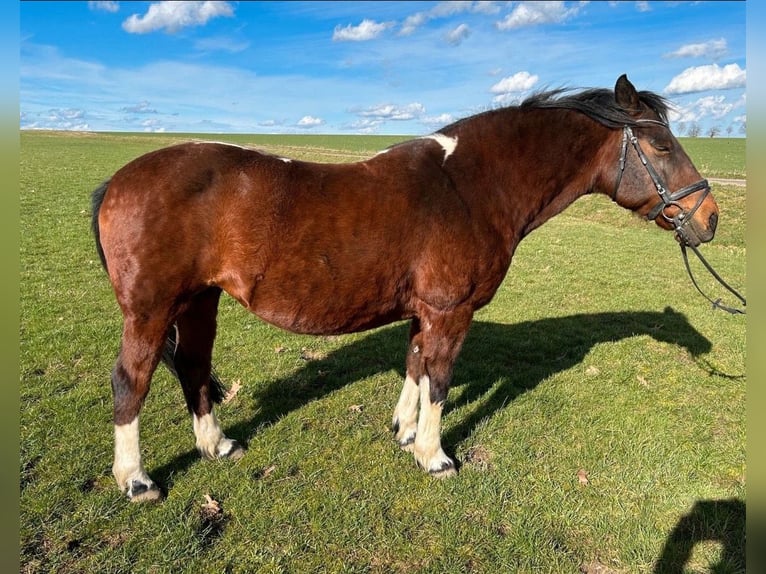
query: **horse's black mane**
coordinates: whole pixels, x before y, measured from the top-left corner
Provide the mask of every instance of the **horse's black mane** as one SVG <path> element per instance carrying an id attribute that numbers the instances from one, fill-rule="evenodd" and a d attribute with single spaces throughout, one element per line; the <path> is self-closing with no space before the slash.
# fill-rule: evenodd
<path id="1" fill-rule="evenodd" d="M 572 109 L 583 113 L 595 120 L 609 127 L 616 128 L 626 125 L 635 125 L 635 119 L 617 105 L 613 91 L 606 89 L 586 89 L 577 93 L 564 95 L 569 90 L 563 89 L 555 89 L 534 94 L 524 100 L 520 105 L 520 109 L 543 108 Z M 669 104 L 666 99 L 650 91 L 638 91 L 640 101 L 654 111 L 662 122 L 668 123 L 668 116 Z"/>

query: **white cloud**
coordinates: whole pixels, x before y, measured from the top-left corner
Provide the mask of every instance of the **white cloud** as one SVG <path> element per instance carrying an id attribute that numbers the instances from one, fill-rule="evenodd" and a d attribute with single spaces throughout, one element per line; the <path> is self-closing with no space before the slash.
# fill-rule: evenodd
<path id="1" fill-rule="evenodd" d="M 537 83 L 539 79 L 539 75 L 533 75 L 526 71 L 521 71 L 511 76 L 505 77 L 490 88 L 490 92 L 497 94 L 517 93 L 527 91 L 533 88 Z"/>
<path id="2" fill-rule="evenodd" d="M 424 117 L 420 120 L 423 124 L 431 126 L 440 126 L 438 127 L 449 125 L 455 121 L 454 115 L 447 113 L 443 113 L 436 116 L 428 116 Z"/>
<path id="3" fill-rule="evenodd" d="M 447 33 L 445 36 L 446 41 L 451 45 L 456 46 L 460 44 L 465 39 L 470 35 L 471 31 L 467 24 L 463 23 Z"/>
<path id="4" fill-rule="evenodd" d="M 343 129 L 352 130 L 360 134 L 370 134 L 377 133 L 380 126 L 384 124 L 384 120 L 372 118 L 361 118 L 343 126 Z"/>
<path id="5" fill-rule="evenodd" d="M 359 25 L 355 26 L 349 25 L 343 28 L 339 25 L 335 27 L 332 38 L 333 41 L 365 41 L 375 39 L 394 24 L 391 22 L 379 23 L 369 19 L 364 19 Z"/>
<path id="6" fill-rule="evenodd" d="M 258 126 L 265 127 L 277 127 L 283 125 L 285 122 L 279 120 L 269 119 L 270 120 L 265 120 L 257 123 Z"/>
<path id="7" fill-rule="evenodd" d="M 320 118 L 315 117 L 308 115 L 306 115 L 297 122 L 297 126 L 303 128 L 312 128 L 317 127 L 324 124 L 324 120 Z"/>
<path id="8" fill-rule="evenodd" d="M 725 97 L 721 95 L 716 96 L 706 96 L 697 101 L 697 105 L 703 114 L 705 116 L 709 116 L 715 119 L 719 119 L 725 116 L 734 109 L 734 104 L 726 102 Z"/>
<path id="9" fill-rule="evenodd" d="M 695 57 L 707 57 L 715 60 L 725 55 L 727 51 L 727 43 L 725 39 L 720 39 L 712 40 L 702 43 L 695 43 L 683 45 L 678 49 L 666 55 L 665 57 L 672 58 Z"/>
<path id="10" fill-rule="evenodd" d="M 168 33 L 174 33 L 185 27 L 203 25 L 211 19 L 221 16 L 232 17 L 235 9 L 227 2 L 215 1 L 190 1 L 188 2 L 160 2 L 151 4 L 145 15 L 133 14 L 123 22 L 122 26 L 124 30 L 130 33 L 143 34 L 163 29 Z"/>
<path id="11" fill-rule="evenodd" d="M 164 133 L 166 130 L 166 128 L 159 119 L 146 119 L 141 122 L 141 126 L 144 132 L 160 133 Z"/>
<path id="12" fill-rule="evenodd" d="M 648 1 L 640 1 L 636 2 L 636 9 L 640 12 L 647 12 L 651 11 L 651 7 Z"/>
<path id="13" fill-rule="evenodd" d="M 521 94 L 530 90 L 536 85 L 539 79 L 539 75 L 533 75 L 526 71 L 521 71 L 511 76 L 505 77 L 493 85 L 490 89 L 492 93 L 497 94 L 493 99 L 494 103 L 505 106 L 518 103 L 521 99 Z"/>
<path id="14" fill-rule="evenodd" d="M 89 9 L 96 11 L 103 11 L 113 13 L 119 12 L 119 2 L 115 1 L 108 0 L 106 1 L 89 1 L 88 4 Z"/>
<path id="15" fill-rule="evenodd" d="M 238 53 L 244 51 L 249 48 L 250 44 L 249 42 L 242 40 L 237 40 L 227 36 L 219 36 L 204 38 L 195 41 L 195 48 L 200 51 L 206 52 L 219 51 L 231 53 Z"/>
<path id="16" fill-rule="evenodd" d="M 158 113 L 156 109 L 151 108 L 149 101 L 144 100 L 135 105 L 123 107 L 120 111 L 136 114 L 154 114 Z"/>
<path id="17" fill-rule="evenodd" d="M 415 32 L 416 29 L 426 22 L 429 18 L 425 12 L 421 12 L 412 15 L 406 18 L 399 33 L 400 35 L 404 36 L 408 36 Z"/>
<path id="18" fill-rule="evenodd" d="M 418 27 L 433 19 L 445 18 L 462 13 L 497 14 L 500 10 L 495 2 L 483 1 L 476 2 L 470 1 L 447 1 L 438 4 L 428 11 L 424 11 L 413 14 L 405 19 L 399 33 L 402 36 L 408 36 L 415 32 Z"/>
<path id="19" fill-rule="evenodd" d="M 669 94 L 680 94 L 698 92 L 708 90 L 720 90 L 746 87 L 746 71 L 741 69 L 737 63 L 721 67 L 715 64 L 687 68 L 680 74 L 673 78 L 663 91 Z"/>
<path id="20" fill-rule="evenodd" d="M 478 1 L 473 3 L 472 12 L 482 14 L 492 15 L 496 14 L 500 11 L 500 7 L 498 7 L 496 2 L 490 1 Z"/>
<path id="21" fill-rule="evenodd" d="M 369 118 L 383 121 L 388 120 L 394 120 L 399 121 L 416 119 L 424 114 L 426 110 L 422 103 L 414 102 L 403 106 L 399 106 L 391 104 L 383 104 L 356 111 L 357 115 L 363 118 Z"/>
<path id="22" fill-rule="evenodd" d="M 721 95 L 714 96 L 705 96 L 685 105 L 680 105 L 671 110 L 669 116 L 671 121 L 688 123 L 701 121 L 707 119 L 720 120 L 736 109 L 741 108 L 745 106 L 745 99 L 741 97 L 733 103 L 726 100 L 725 96 Z"/>
<path id="23" fill-rule="evenodd" d="M 542 1 L 540 2 L 521 2 L 516 5 L 512 12 L 501 21 L 496 24 L 499 30 L 507 30 L 530 26 L 553 23 L 561 23 L 575 16 L 587 2 L 579 2 L 576 6 L 568 7 L 564 1 Z"/>
<path id="24" fill-rule="evenodd" d="M 51 109 L 50 111 L 51 117 L 55 117 L 68 120 L 80 119 L 84 118 L 85 114 L 84 110 L 80 109 L 72 108 L 65 109 Z"/>
<path id="25" fill-rule="evenodd" d="M 85 131 L 89 129 L 89 125 L 85 118 L 86 114 L 84 110 L 79 108 L 55 108 L 43 113 L 36 114 L 24 113 L 21 114 L 20 128 L 25 129 L 60 130 L 73 131 Z M 38 118 L 33 121 L 33 117 Z"/>

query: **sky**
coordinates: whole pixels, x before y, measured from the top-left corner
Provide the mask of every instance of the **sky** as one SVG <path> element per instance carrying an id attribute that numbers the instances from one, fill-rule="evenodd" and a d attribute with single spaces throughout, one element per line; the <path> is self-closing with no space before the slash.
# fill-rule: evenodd
<path id="1" fill-rule="evenodd" d="M 743 137 L 746 133 L 746 2 L 191 2 L 24 2 L 20 3 L 19 108 L 20 129 L 205 133 L 428 134 L 460 118 L 500 106 L 517 104 L 526 96 L 545 89 L 611 87 L 623 72 L 639 90 L 651 90 L 671 100 L 671 122 L 675 134 L 708 136 L 713 129 L 722 137 Z"/>

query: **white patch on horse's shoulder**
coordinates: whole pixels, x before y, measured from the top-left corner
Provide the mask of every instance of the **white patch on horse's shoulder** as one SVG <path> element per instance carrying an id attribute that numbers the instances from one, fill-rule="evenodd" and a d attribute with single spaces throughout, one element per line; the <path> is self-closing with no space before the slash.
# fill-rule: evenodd
<path id="1" fill-rule="evenodd" d="M 373 157 L 375 157 L 388 153 L 390 150 L 390 148 L 386 148 L 377 152 Z"/>
<path id="2" fill-rule="evenodd" d="M 279 157 L 278 159 L 283 162 L 286 163 L 291 163 L 292 161 L 293 160 L 289 158 Z"/>
<path id="3" fill-rule="evenodd" d="M 421 137 L 420 139 L 430 139 L 438 143 L 444 150 L 443 164 L 455 152 L 458 142 L 458 136 L 452 137 L 439 133 L 435 133 L 430 135 Z"/>
<path id="4" fill-rule="evenodd" d="M 240 149 L 251 149 L 244 146 L 237 144 L 229 142 L 217 141 L 199 140 L 195 140 L 191 143 L 198 144 L 209 144 L 222 145 L 239 148 Z"/>

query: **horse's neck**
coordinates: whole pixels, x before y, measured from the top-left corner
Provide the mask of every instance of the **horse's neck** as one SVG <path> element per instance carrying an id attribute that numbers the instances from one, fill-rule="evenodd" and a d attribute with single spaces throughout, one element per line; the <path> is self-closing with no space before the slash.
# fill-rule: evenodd
<path id="1" fill-rule="evenodd" d="M 581 196 L 592 191 L 598 176 L 599 157 L 603 152 L 603 134 L 596 132 L 591 123 L 588 130 L 583 130 L 583 122 L 591 122 L 575 112 L 559 114 L 549 122 L 540 120 L 546 115 L 542 110 L 531 119 L 520 116 L 508 118 L 512 121 L 535 121 L 536 125 L 526 126 L 522 129 L 503 129 L 489 130 L 491 137 L 483 142 L 480 153 L 484 156 L 480 164 L 487 167 L 481 174 L 473 174 L 474 181 L 465 184 L 481 187 L 480 193 L 492 193 L 491 209 L 500 217 L 509 241 L 517 241 L 562 211 Z M 563 125 L 559 120 L 563 117 L 572 121 L 572 125 Z M 529 134 L 522 138 L 517 134 Z"/>

